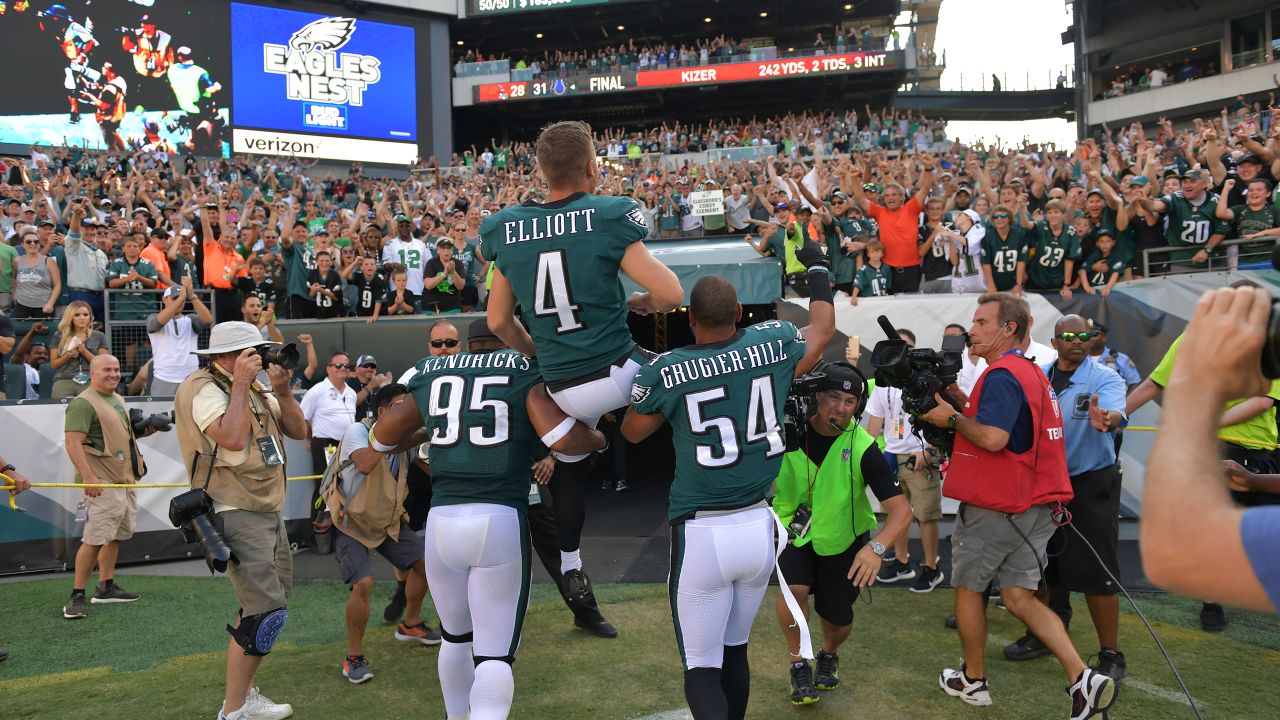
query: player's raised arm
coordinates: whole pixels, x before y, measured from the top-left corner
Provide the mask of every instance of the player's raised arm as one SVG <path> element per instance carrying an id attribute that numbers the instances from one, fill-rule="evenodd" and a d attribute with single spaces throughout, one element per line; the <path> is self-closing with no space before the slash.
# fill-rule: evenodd
<path id="1" fill-rule="evenodd" d="M 677 277 L 672 270 L 653 257 L 643 242 L 637 241 L 628 246 L 621 261 L 620 268 L 626 275 L 647 291 L 628 303 L 639 310 L 653 312 L 669 312 L 680 306 L 684 300 L 684 292 Z"/>
<path id="2" fill-rule="evenodd" d="M 835 333 L 835 317 L 828 259 L 815 241 L 808 241 L 796 253 L 796 258 L 805 265 L 810 289 L 809 324 L 800 330 L 806 342 L 805 354 L 795 369 L 795 377 L 806 374 L 821 360 L 823 352 Z"/>

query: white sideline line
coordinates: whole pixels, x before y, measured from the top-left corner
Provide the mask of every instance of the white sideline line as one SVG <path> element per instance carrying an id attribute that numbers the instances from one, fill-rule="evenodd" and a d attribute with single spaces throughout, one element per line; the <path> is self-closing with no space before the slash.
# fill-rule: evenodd
<path id="1" fill-rule="evenodd" d="M 638 720 L 692 720 L 692 716 L 689 710 L 685 709 L 675 709 L 645 716 L 635 719 Z"/>
<path id="2" fill-rule="evenodd" d="M 1185 695 L 1179 691 L 1139 680 L 1128 678 L 1120 682 L 1121 689 L 1128 688 L 1140 691 L 1152 696 L 1170 701 L 1189 707 L 1191 706 Z M 994 645 L 1001 648 L 1014 642 L 1000 636 L 990 635 L 988 645 Z M 1205 707 L 1206 703 L 1197 697 L 1196 702 L 1197 707 Z"/>

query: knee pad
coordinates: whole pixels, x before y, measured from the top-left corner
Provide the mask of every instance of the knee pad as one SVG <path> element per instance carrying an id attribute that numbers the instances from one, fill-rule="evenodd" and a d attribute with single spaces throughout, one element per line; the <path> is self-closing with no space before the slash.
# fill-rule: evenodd
<path id="1" fill-rule="evenodd" d="M 510 655 L 505 656 L 475 656 L 473 659 L 474 664 L 477 668 L 482 663 L 486 661 L 497 661 L 505 663 L 508 665 L 513 665 L 514 661 L 514 656 Z"/>
<path id="2" fill-rule="evenodd" d="M 280 608 L 260 614 L 242 617 L 238 627 L 227 626 L 227 630 L 235 642 L 243 648 L 245 655 L 264 656 L 270 652 L 278 639 L 287 621 L 288 615 L 286 608 Z"/>

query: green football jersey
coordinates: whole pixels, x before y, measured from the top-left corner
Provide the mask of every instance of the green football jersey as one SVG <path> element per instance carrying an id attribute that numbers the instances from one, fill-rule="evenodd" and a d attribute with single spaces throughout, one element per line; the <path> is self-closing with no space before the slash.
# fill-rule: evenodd
<path id="1" fill-rule="evenodd" d="M 1054 235 L 1045 221 L 1037 221 L 1028 234 L 1024 259 L 1027 264 L 1027 280 L 1030 288 L 1044 290 L 1059 289 L 1071 283 L 1073 278 L 1067 277 L 1065 264 L 1067 260 L 1078 261 L 1081 256 L 1081 245 L 1075 230 L 1070 226 L 1064 223 L 1058 235 Z M 1074 261 L 1071 273 L 1075 273 L 1076 265 Z"/>
<path id="2" fill-rule="evenodd" d="M 140 292 L 132 293 L 127 290 L 146 290 L 145 284 L 137 280 L 124 283 L 111 297 L 110 320 L 135 320 L 144 319 L 146 315 L 158 309 L 158 295 Z M 106 281 L 127 277 L 134 268 L 140 277 L 158 281 L 158 274 L 154 265 L 149 260 L 140 257 L 135 264 L 131 265 L 122 257 L 111 261 L 107 268 Z"/>
<path id="3" fill-rule="evenodd" d="M 1259 210 L 1251 210 L 1245 203 L 1231 208 L 1234 215 L 1234 238 L 1242 238 L 1269 229 L 1280 227 L 1280 207 L 1268 203 Z M 1258 242 L 1241 246 L 1242 262 L 1256 262 L 1268 259 L 1268 254 L 1276 245 L 1276 237 L 1267 237 Z"/>
<path id="4" fill-rule="evenodd" d="M 1086 271 L 1090 286 L 1097 288 L 1103 287 L 1116 275 L 1122 275 L 1129 265 L 1113 250 L 1108 256 L 1104 256 L 1095 249 L 1085 261 L 1082 267 Z M 1101 270 L 1094 267 L 1097 262 L 1106 262 L 1106 268 Z"/>
<path id="5" fill-rule="evenodd" d="M 825 226 L 825 241 L 827 248 L 827 256 L 830 260 L 830 267 L 832 282 L 839 284 L 852 283 L 857 270 L 855 257 L 845 252 L 842 247 L 843 239 L 847 237 L 851 239 L 859 234 L 859 224 L 854 220 L 842 217 L 834 217 L 830 225 Z"/>
<path id="6" fill-rule="evenodd" d="M 1189 261 L 1204 246 L 1213 234 L 1230 234 L 1230 223 L 1215 217 L 1215 211 L 1220 197 L 1215 193 L 1206 193 L 1201 204 L 1193 206 L 1180 191 L 1170 195 L 1166 195 L 1160 198 L 1167 208 L 1165 238 L 1169 246 L 1191 248 L 1185 251 L 1170 253 L 1168 259 L 1184 266 L 1206 268 L 1208 263 L 1198 264 Z"/>
<path id="7" fill-rule="evenodd" d="M 886 296 L 892 293 L 892 278 L 890 266 L 882 263 L 878 269 L 868 262 L 857 272 L 856 283 L 860 297 Z"/>
<path id="8" fill-rule="evenodd" d="M 768 321 L 739 331 L 730 339 L 710 345 L 692 345 L 663 354 L 639 371 L 632 390 L 633 411 L 645 414 L 661 413 L 672 427 L 676 461 L 675 476 L 670 490 L 669 519 L 674 521 L 701 509 L 742 507 L 765 498 L 780 469 L 785 446 L 781 422 L 783 405 L 796 368 L 805 353 L 805 341 L 793 324 L 783 321 Z"/>
<path id="9" fill-rule="evenodd" d="M 451 356 L 423 358 L 406 384 L 423 416 L 424 426 L 430 431 L 429 452 L 432 482 L 432 506 L 469 503 L 492 503 L 527 510 L 533 453 L 540 441 L 528 418 L 525 399 L 532 387 L 542 379 L 537 361 L 510 350 L 479 354 L 461 353 Z"/>
<path id="10" fill-rule="evenodd" d="M 1017 282 L 1017 262 L 1025 258 L 1027 252 L 1025 231 L 1016 225 L 1011 226 L 1007 237 L 1002 240 L 993 225 L 987 223 L 982 244 L 982 264 L 991 267 L 995 290 L 1000 291 L 1008 291 L 1013 289 Z"/>
<path id="11" fill-rule="evenodd" d="M 627 322 L 626 298 L 619 275 L 620 263 L 629 245 L 648 236 L 643 214 L 632 198 L 578 193 L 553 203 L 538 204 L 531 201 L 504 209 L 486 219 L 481 226 L 482 256 L 494 262 L 509 282 L 538 353 L 546 380 L 570 379 L 586 375 L 624 356 L 634 345 Z"/>

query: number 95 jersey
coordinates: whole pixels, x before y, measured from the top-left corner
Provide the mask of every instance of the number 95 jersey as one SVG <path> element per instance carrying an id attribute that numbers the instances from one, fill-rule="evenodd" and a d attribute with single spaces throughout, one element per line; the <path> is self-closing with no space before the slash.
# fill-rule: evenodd
<path id="1" fill-rule="evenodd" d="M 540 441 L 527 416 L 526 396 L 541 379 L 537 361 L 510 350 L 482 353 L 461 353 L 451 356 L 423 358 L 405 380 L 429 432 L 433 506 L 480 502 L 504 505 L 527 511 L 530 475 L 534 449 Z"/>
<path id="2" fill-rule="evenodd" d="M 619 275 L 620 263 L 629 245 L 646 237 L 649 231 L 637 204 L 630 198 L 577 193 L 554 203 L 538 204 L 531 201 L 505 209 L 485 220 L 481 227 L 482 255 L 495 263 L 510 284 L 541 360 L 543 376 L 549 381 L 577 378 L 595 371 L 624 356 L 634 345 L 627 323 L 626 299 Z"/>
<path id="3" fill-rule="evenodd" d="M 677 467 L 670 495 L 669 519 L 674 521 L 701 509 L 725 509 L 742 507 L 765 498 L 780 469 L 786 443 L 781 425 L 783 405 L 797 365 L 805 353 L 805 340 L 793 324 L 783 321 L 767 321 L 739 331 L 728 340 L 706 345 L 692 345 L 663 354 L 639 371 L 632 392 L 633 411 L 645 414 L 661 413 L 672 426 Z"/>

